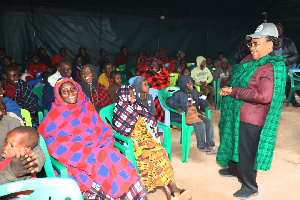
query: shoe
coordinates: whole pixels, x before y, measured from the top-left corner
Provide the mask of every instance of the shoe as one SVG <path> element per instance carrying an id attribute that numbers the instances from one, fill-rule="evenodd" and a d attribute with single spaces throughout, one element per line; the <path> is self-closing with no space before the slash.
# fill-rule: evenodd
<path id="1" fill-rule="evenodd" d="M 296 107 L 300 107 L 300 105 L 297 101 L 291 104 L 293 105 L 291 106 Z"/>
<path id="2" fill-rule="evenodd" d="M 244 200 L 249 198 L 253 196 L 255 196 L 259 194 L 257 191 L 250 191 L 252 190 L 242 188 L 242 189 L 239 190 L 233 194 L 234 197 L 238 199 Z"/>
<path id="3" fill-rule="evenodd" d="M 199 147 L 198 145 L 198 149 L 203 152 L 206 152 L 207 148 L 205 147 Z"/>
<path id="4" fill-rule="evenodd" d="M 220 169 L 219 172 L 220 175 L 224 177 L 234 177 L 234 175 L 229 172 L 228 169 Z"/>
<path id="5" fill-rule="evenodd" d="M 217 153 L 217 149 L 216 151 L 215 147 L 209 146 L 211 147 L 207 147 L 206 152 L 207 155 L 209 155 Z"/>
<path id="6" fill-rule="evenodd" d="M 192 199 L 191 191 L 189 190 L 181 189 L 180 194 L 180 195 L 175 197 L 175 194 L 174 194 L 177 189 L 178 191 L 178 188 L 177 188 L 171 193 L 172 194 L 170 195 L 174 197 L 170 199 L 173 200 L 188 200 Z"/>

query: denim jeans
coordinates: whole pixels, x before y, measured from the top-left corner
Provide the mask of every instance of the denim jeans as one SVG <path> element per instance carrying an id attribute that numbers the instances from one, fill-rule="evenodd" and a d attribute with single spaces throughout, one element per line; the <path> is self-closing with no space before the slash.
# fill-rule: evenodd
<path id="1" fill-rule="evenodd" d="M 190 124 L 194 127 L 196 135 L 197 141 L 197 146 L 202 148 L 211 146 L 215 146 L 214 137 L 214 131 L 213 124 L 211 120 L 203 116 L 199 115 L 199 118 L 204 122 L 199 122 L 192 124 Z M 206 143 L 205 140 L 205 134 L 206 136 Z"/>

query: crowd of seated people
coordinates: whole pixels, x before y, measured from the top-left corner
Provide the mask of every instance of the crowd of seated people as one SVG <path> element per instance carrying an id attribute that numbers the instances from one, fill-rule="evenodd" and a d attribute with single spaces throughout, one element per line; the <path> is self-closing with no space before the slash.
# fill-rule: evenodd
<path id="1" fill-rule="evenodd" d="M 176 52 L 172 60 L 167 57 L 164 49 L 160 48 L 151 55 L 151 50 L 140 51 L 136 54 L 130 54 L 127 50 L 126 46 L 122 46 L 114 61 L 106 53 L 106 49 L 101 49 L 93 63 L 91 56 L 84 47 L 80 48 L 73 61 L 65 48 L 60 48 L 59 52 L 51 58 L 44 47 L 39 48 L 35 55 L 24 51 L 23 60 L 19 63 L 15 62 L 11 57 L 7 56 L 4 48 L 0 48 L 0 67 L 2 78 L 0 85 L 0 123 L 8 123 L 0 128 L 3 133 L 2 143 L 24 132 L 28 135 L 37 133 L 31 130 L 13 129 L 24 125 L 19 108 L 29 110 L 34 130 L 43 136 L 48 147 L 49 154 L 60 162 L 67 168 L 71 178 L 75 179 L 85 199 L 131 199 L 145 199 L 147 194 L 160 186 L 164 188 L 168 199 L 191 199 L 191 191 L 178 188 L 174 178 L 174 170 L 167 155 L 166 150 L 161 146 L 158 133 L 157 124 L 164 121 L 164 113 L 157 97 L 154 101 L 149 91 L 150 87 L 159 90 L 170 86 L 170 73 L 179 73 L 179 80 L 178 85 L 186 98 L 177 99 L 178 93 L 168 101 L 170 106 L 179 105 L 175 108 L 179 113 L 189 111 L 200 117 L 190 117 L 187 123 L 195 126 L 197 141 L 197 147 L 208 155 L 216 153 L 212 122 L 199 110 L 197 106 L 210 107 L 214 96 L 214 89 L 210 84 L 213 79 L 220 81 L 222 85 L 227 85 L 231 75 L 230 66 L 223 53 L 214 64 L 211 56 L 195 58 L 196 66 L 188 67 L 185 52 L 181 50 Z M 27 179 L 41 170 L 45 158 L 35 140 L 30 145 L 19 147 L 27 151 L 18 150 L 19 159 L 16 154 L 11 154 L 5 165 L 0 162 L 0 176 L 7 177 L 1 184 L 9 182 Z M 130 161 L 113 147 L 115 142 L 112 130 L 134 140 L 134 154 L 137 161 L 138 172 Z M 99 110 L 113 103 L 117 103 L 113 116 L 113 123 L 109 125 L 105 124 L 99 115 Z M 40 123 L 37 119 L 38 100 L 32 90 L 35 86 L 43 88 L 41 106 L 47 109 L 48 113 Z M 136 79 L 133 86 L 122 86 L 122 72 L 130 77 L 137 75 L 142 77 Z M 27 169 L 20 172 L 16 167 L 22 156 L 28 158 L 26 165 Z M 198 98 L 201 94 L 194 89 L 194 85 L 199 85 L 204 93 L 203 97 L 209 94 L 208 101 L 203 98 Z M 194 97 L 196 103 L 188 107 L 190 95 Z M 119 66 L 126 64 L 124 72 L 115 71 Z M 30 82 L 39 79 L 33 87 Z M 132 68 L 136 68 L 136 74 L 132 74 Z M 146 124 L 151 127 L 151 132 L 146 128 Z M 217 67 L 216 72 L 210 70 Z M 33 163 L 35 167 L 28 166 Z"/>

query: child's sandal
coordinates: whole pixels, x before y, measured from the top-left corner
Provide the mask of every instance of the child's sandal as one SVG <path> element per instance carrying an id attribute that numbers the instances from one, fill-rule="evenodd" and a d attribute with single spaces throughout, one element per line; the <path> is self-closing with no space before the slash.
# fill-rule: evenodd
<path id="1" fill-rule="evenodd" d="M 178 189 L 179 191 L 179 188 L 175 188 L 175 190 L 170 194 L 174 197 L 170 199 L 173 200 L 188 200 L 192 198 L 190 197 L 192 197 L 190 193 L 192 191 L 188 190 L 182 189 L 181 188 L 180 195 L 175 197 L 175 194 L 174 194 Z"/>

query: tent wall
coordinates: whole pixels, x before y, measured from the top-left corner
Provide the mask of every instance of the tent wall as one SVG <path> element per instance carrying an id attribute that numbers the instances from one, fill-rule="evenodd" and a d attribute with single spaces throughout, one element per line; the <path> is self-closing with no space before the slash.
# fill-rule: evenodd
<path id="1" fill-rule="evenodd" d="M 237 45 L 247 33 L 252 33 L 257 24 L 246 24 L 239 21 L 222 21 L 191 19 L 168 18 L 161 20 L 157 17 L 130 16 L 106 14 L 82 12 L 50 8 L 42 8 L 38 7 L 33 9 L 33 12 L 29 9 L 21 11 L 12 11 L 2 10 L 0 17 L 0 47 L 5 47 L 8 55 L 17 61 L 21 61 L 24 50 L 35 54 L 37 48 L 41 46 L 45 47 L 49 55 L 52 56 L 59 52 L 60 47 L 65 47 L 73 59 L 81 46 L 85 47 L 94 60 L 100 49 L 104 47 L 113 60 L 121 45 L 126 45 L 128 50 L 132 54 L 136 54 L 140 50 L 144 50 L 149 47 L 153 52 L 157 49 L 158 39 L 160 47 L 164 48 L 168 57 L 172 59 L 175 52 L 179 50 L 185 50 L 188 62 L 195 62 L 195 58 L 200 55 L 210 55 L 216 58 L 218 52 L 223 51 L 228 58 L 234 58 L 234 52 Z M 35 28 L 35 37 L 33 33 Z"/>

